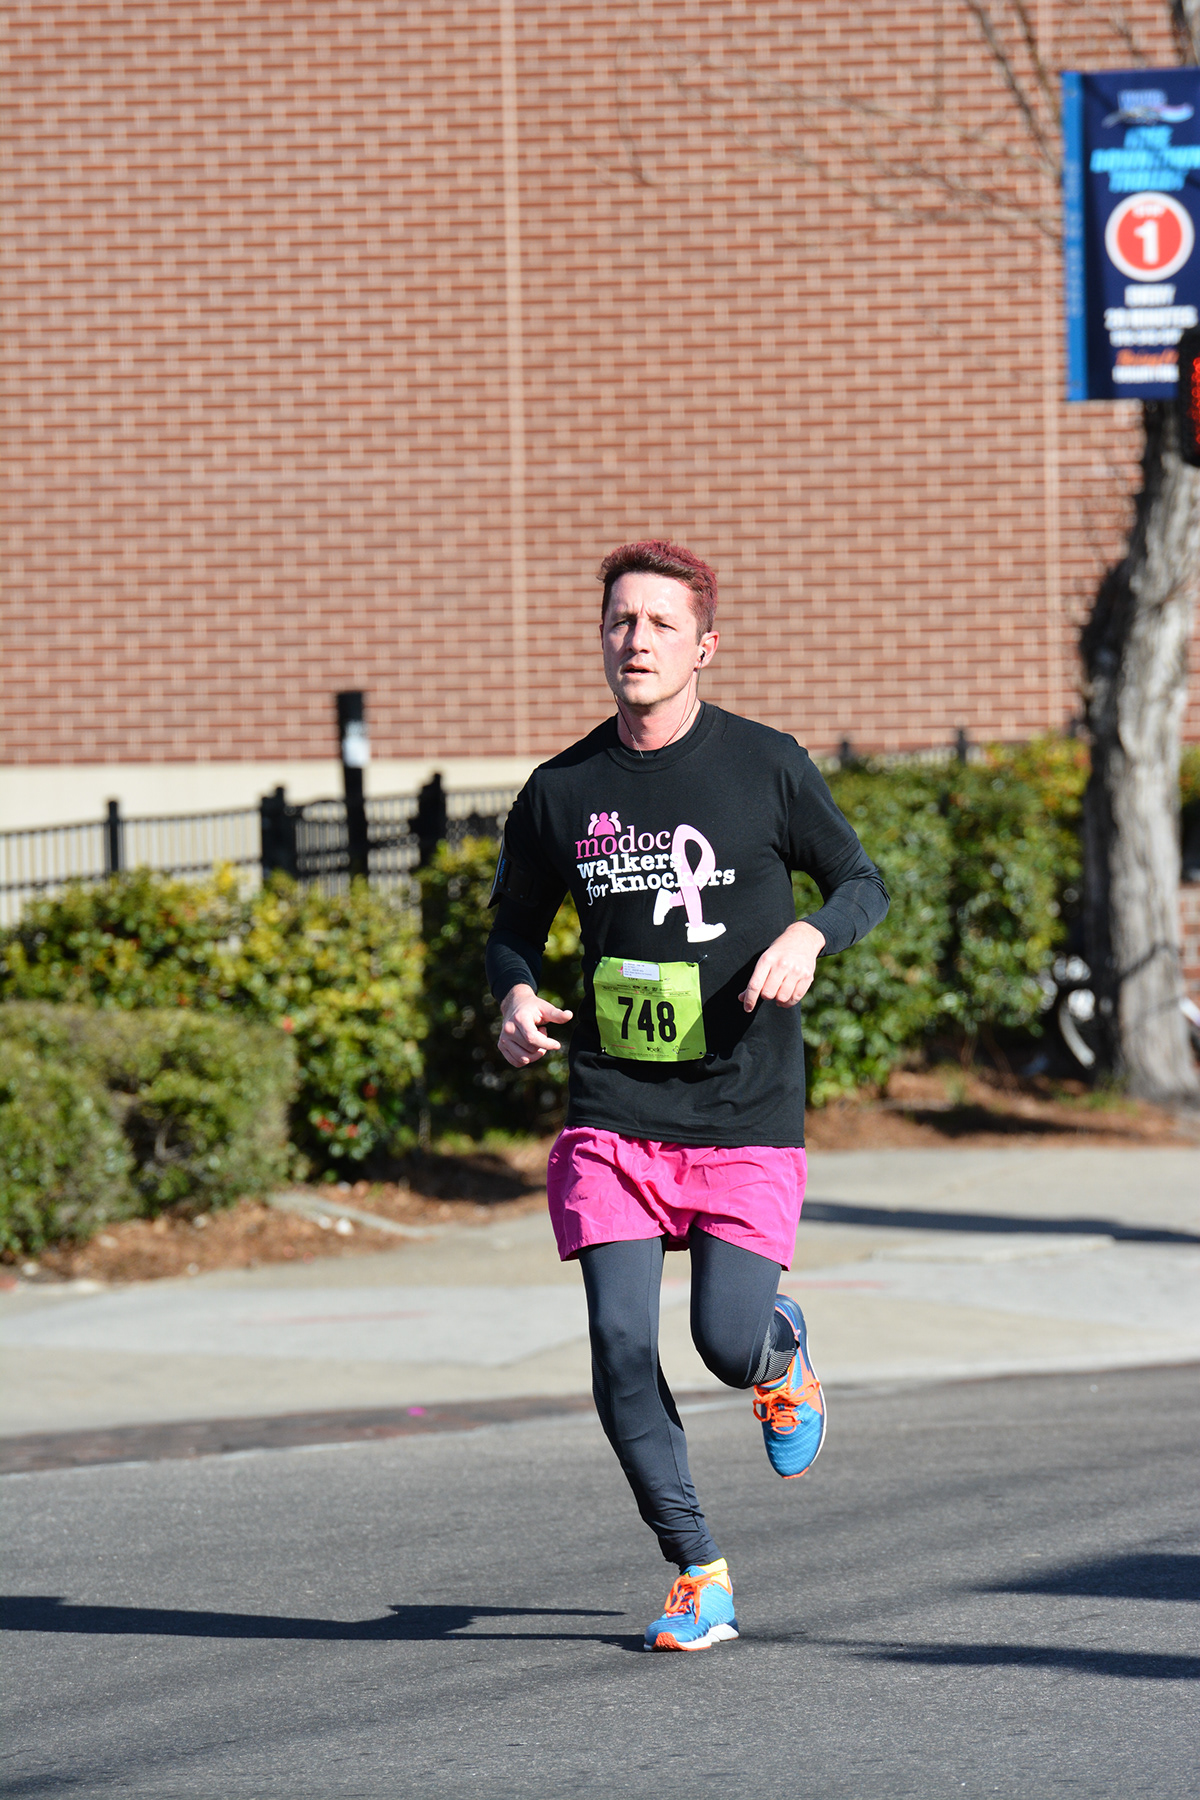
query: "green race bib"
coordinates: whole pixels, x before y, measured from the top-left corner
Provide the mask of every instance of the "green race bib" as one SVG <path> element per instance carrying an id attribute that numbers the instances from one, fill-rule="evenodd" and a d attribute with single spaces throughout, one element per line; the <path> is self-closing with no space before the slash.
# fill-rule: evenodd
<path id="1" fill-rule="evenodd" d="M 610 1055 L 629 1059 L 674 1062 L 702 1059 L 706 1052 L 698 963 L 656 963 L 608 957 L 601 959 L 593 978 L 597 1020 L 602 1047 Z"/>

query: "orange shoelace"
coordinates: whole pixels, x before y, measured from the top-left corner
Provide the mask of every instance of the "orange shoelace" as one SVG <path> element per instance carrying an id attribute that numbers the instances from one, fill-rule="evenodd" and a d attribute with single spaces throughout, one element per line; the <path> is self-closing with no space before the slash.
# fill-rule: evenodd
<path id="1" fill-rule="evenodd" d="M 698 1618 L 700 1607 L 700 1595 L 705 1582 L 701 1579 L 681 1574 L 672 1585 L 664 1609 L 664 1616 L 673 1616 L 690 1614 Z"/>
<path id="2" fill-rule="evenodd" d="M 784 1385 L 778 1389 L 770 1390 L 761 1398 L 756 1397 L 753 1406 L 755 1416 L 779 1435 L 788 1435 L 797 1428 L 799 1407 L 806 1402 L 815 1412 L 820 1410 L 820 1382 L 810 1372 L 799 1390 Z M 763 1395 L 763 1389 L 757 1389 L 755 1395 Z"/>
<path id="3" fill-rule="evenodd" d="M 700 1595 L 707 1585 L 721 1586 L 727 1593 L 732 1591 L 727 1581 L 716 1574 L 707 1574 L 701 1577 L 694 1577 L 681 1573 L 671 1587 L 664 1609 L 664 1616 L 676 1616 L 690 1614 L 696 1618 L 700 1617 Z"/>

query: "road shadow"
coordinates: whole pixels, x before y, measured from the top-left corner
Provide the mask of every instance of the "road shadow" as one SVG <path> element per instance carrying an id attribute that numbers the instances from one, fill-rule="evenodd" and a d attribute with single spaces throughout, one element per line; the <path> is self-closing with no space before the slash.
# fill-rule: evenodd
<path id="1" fill-rule="evenodd" d="M 996 1583 L 981 1591 L 1068 1596 L 1117 1598 L 1200 1603 L 1200 1554 L 1144 1552 L 1099 1559 L 1070 1568 L 1034 1573 L 1023 1579 Z"/>
<path id="2" fill-rule="evenodd" d="M 1200 1655 L 1079 1648 L 1056 1645 L 968 1644 L 892 1645 L 846 1646 L 860 1660 L 940 1667 L 1044 1668 L 1123 1679 L 1200 1681 Z"/>
<path id="3" fill-rule="evenodd" d="M 1105 1219 L 1027 1217 L 981 1213 L 888 1208 L 806 1199 L 802 1212 L 805 1222 L 909 1230 L 1069 1236 L 1108 1236 L 1117 1242 L 1165 1244 L 1200 1244 L 1200 1234 L 1150 1226 L 1136 1226 Z"/>
<path id="4" fill-rule="evenodd" d="M 499 1607 L 466 1605 L 390 1605 L 386 1617 L 354 1622 L 312 1618 L 119 1606 L 75 1605 L 53 1596 L 0 1596 L 0 1630 L 48 1634 L 117 1635 L 349 1642 L 402 1641 L 416 1642 L 504 1640 L 572 1640 L 607 1643 L 623 1649 L 642 1642 L 623 1635 L 574 1631 L 470 1630 L 479 1621 L 523 1618 L 574 1619 L 624 1619 L 625 1613 L 572 1608 Z"/>

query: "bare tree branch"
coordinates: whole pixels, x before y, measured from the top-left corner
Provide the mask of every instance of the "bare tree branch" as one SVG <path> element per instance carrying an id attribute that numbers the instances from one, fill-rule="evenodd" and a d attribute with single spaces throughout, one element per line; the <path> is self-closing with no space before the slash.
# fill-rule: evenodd
<path id="1" fill-rule="evenodd" d="M 901 184 L 911 181 L 937 186 L 955 204 L 934 206 L 905 202 L 885 193 L 878 182 L 871 185 L 831 169 L 827 161 L 790 146 L 779 146 L 769 150 L 760 147 L 734 128 L 729 135 L 753 154 L 758 167 L 789 166 L 819 171 L 829 183 L 866 201 L 871 207 L 915 224 L 967 223 L 984 217 L 1041 233 L 1057 244 L 1062 239 L 1057 217 L 1017 201 L 1007 201 L 985 189 L 955 179 L 936 166 L 917 162 L 905 165 L 889 164 L 875 151 L 855 145 L 853 153 L 871 162 L 887 182 Z M 838 149 L 846 148 L 831 139 Z"/>
<path id="2" fill-rule="evenodd" d="M 1046 165 L 1058 178 L 1061 174 L 1061 163 L 1058 153 L 1046 136 L 1035 109 L 1026 92 L 1005 49 L 986 6 L 982 0 L 965 0 L 966 5 L 978 23 L 1003 79 L 1026 122 L 1030 134 L 1039 147 Z"/>
<path id="3" fill-rule="evenodd" d="M 1146 65 L 1149 61 L 1149 55 L 1138 39 L 1131 23 L 1121 6 L 1115 7 L 1108 13 L 1086 0 L 1064 0 L 1068 9 L 1100 21 L 1109 32 L 1126 46 L 1135 64 Z"/>
<path id="4" fill-rule="evenodd" d="M 1042 234 L 1057 243 L 1061 239 L 1056 216 L 1029 202 L 1004 196 L 993 187 L 954 172 L 942 162 L 916 153 L 899 162 L 858 138 L 848 144 L 839 133 L 840 115 L 850 114 L 918 134 L 926 129 L 948 134 L 960 142 L 1002 157 L 1016 173 L 1045 175 L 1045 160 L 1016 149 L 992 134 L 935 115 L 911 113 L 836 90 L 810 91 L 794 83 L 768 78 L 743 64 L 726 64 L 717 69 L 708 57 L 681 57 L 673 69 L 663 57 L 658 73 L 686 106 L 702 105 L 706 119 L 749 99 L 762 106 L 772 103 L 800 114 L 806 127 L 848 158 L 868 164 L 889 188 L 917 184 L 938 189 L 950 204 L 928 205 L 907 201 L 830 167 L 829 161 L 786 142 L 763 143 L 762 136 L 723 120 L 726 133 L 761 167 L 783 166 L 820 171 L 837 187 L 906 222 L 930 224 L 965 223 L 980 216 Z M 631 143 L 626 156 L 631 171 L 638 183 L 688 192 L 688 186 L 649 175 L 644 154 Z M 689 77 L 699 77 L 702 85 L 694 85 Z"/>
<path id="5" fill-rule="evenodd" d="M 618 133 L 631 171 L 639 185 L 652 186 L 645 175 L 630 118 L 628 60 L 629 39 L 622 40 L 618 48 L 616 69 L 617 77 L 617 99 L 616 112 Z"/>
<path id="6" fill-rule="evenodd" d="M 1036 80 L 1056 129 L 1061 129 L 1061 111 L 1057 91 L 1043 60 L 1036 30 L 1024 0 L 1010 0 L 1019 22 L 1027 53 L 1035 73 Z"/>
<path id="7" fill-rule="evenodd" d="M 950 117 L 934 112 L 914 113 L 873 101 L 864 101 L 841 89 L 808 90 L 798 85 L 765 77 L 743 66 L 732 65 L 735 73 L 749 86 L 779 102 L 814 111 L 842 111 L 915 130 L 928 129 L 984 149 L 1022 168 L 1039 171 L 1045 168 L 1045 159 L 1021 150 L 994 134 L 964 125 Z M 711 59 L 688 59 L 688 66 L 693 70 L 711 67 Z M 668 74 L 667 78 L 682 94 L 683 88 L 677 77 Z M 728 67 L 715 73 L 718 79 L 728 79 Z"/>
<path id="8" fill-rule="evenodd" d="M 986 218 L 1043 234 L 1056 244 L 1062 239 L 1056 216 L 1013 202 L 1007 202 L 965 184 L 953 188 L 941 171 L 922 165 L 911 165 L 911 178 L 940 186 L 947 195 L 947 204 L 922 206 L 889 197 L 877 183 L 872 185 L 831 169 L 828 161 L 791 146 L 769 150 L 755 145 L 738 132 L 730 134 L 749 151 L 749 158 L 732 166 L 732 175 L 749 175 L 767 168 L 788 168 L 796 172 L 812 170 L 833 186 L 866 202 L 872 209 L 914 225 L 970 224 Z M 724 187 L 712 181 L 692 181 L 649 174 L 638 152 L 623 144 L 626 154 L 620 168 L 594 155 L 586 158 L 605 178 L 618 182 L 624 179 L 675 198 L 705 198 L 711 201 Z M 897 180 L 895 173 L 881 166 L 886 179 Z"/>

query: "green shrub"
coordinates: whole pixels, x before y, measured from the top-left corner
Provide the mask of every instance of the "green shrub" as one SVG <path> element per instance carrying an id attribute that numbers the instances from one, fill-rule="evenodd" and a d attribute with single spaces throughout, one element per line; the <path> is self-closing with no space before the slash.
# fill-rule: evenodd
<path id="1" fill-rule="evenodd" d="M 182 1200 L 197 1211 L 229 1204 L 243 1195 L 276 1186 L 290 1171 L 286 1109 L 296 1082 L 294 1051 L 286 1036 L 276 1029 L 238 1019 L 151 1010 L 136 1013 L 35 1004 L 0 1006 L 0 1040 L 11 1050 L 36 1059 L 38 1066 L 84 1088 L 102 1106 L 113 1129 L 124 1139 L 126 1178 L 131 1185 L 130 1210 L 149 1217 Z"/>
<path id="2" fill-rule="evenodd" d="M 526 1070 L 513 1069 L 500 1055 L 496 1035 L 501 1012 L 485 981 L 484 950 L 494 916 L 487 904 L 496 865 L 497 845 L 491 840 L 469 838 L 456 847 L 441 846 L 431 864 L 420 872 L 423 925 L 426 947 L 424 1002 L 428 1034 L 424 1044 L 427 1094 L 433 1123 L 440 1128 L 478 1133 L 486 1129 L 543 1130 L 559 1122 L 566 1102 L 568 1027 L 555 1031 L 565 1049 Z M 579 927 L 573 903 L 567 899 L 553 922 L 546 946 L 540 992 L 554 1004 L 577 1013 L 582 1002 Z"/>
<path id="3" fill-rule="evenodd" d="M 804 1010 L 810 1096 L 816 1104 L 869 1083 L 881 1085 L 909 1048 L 948 1025 L 971 1036 L 983 1028 L 1037 1028 L 1045 997 L 1039 979 L 1063 934 L 1063 906 L 1081 877 L 1077 826 L 1086 774 L 1086 753 L 1070 740 L 1044 740 L 1012 750 L 993 748 L 981 764 L 940 767 L 863 765 L 831 775 L 832 792 L 882 873 L 893 902 L 887 920 L 861 944 L 820 964 Z M 812 883 L 796 878 L 799 911 L 810 911 L 820 902 Z"/>
<path id="4" fill-rule="evenodd" d="M 82 1072 L 44 1061 L 22 1042 L 0 1040 L 0 1252 L 35 1255 L 49 1243 L 66 1237 L 84 1240 L 106 1222 L 129 1216 L 138 1209 L 130 1180 L 131 1158 L 99 1085 Z"/>
<path id="5" fill-rule="evenodd" d="M 1009 788 L 1028 790 L 1040 814 L 1068 825 L 1076 824 L 1081 817 L 1083 796 L 1089 773 L 1089 752 L 1082 739 L 1054 736 L 1042 736 L 1017 745 L 990 745 L 985 748 L 983 763 L 971 766 L 998 774 Z"/>
<path id="6" fill-rule="evenodd" d="M 193 883 L 138 869 L 95 884 L 71 884 L 57 897 L 28 904 L 19 925 L 0 941 L 0 999 L 48 1000 L 59 1004 L 116 1007 L 131 1011 L 152 1007 L 217 1006 L 231 999 L 236 982 L 236 949 L 249 923 L 251 904 L 240 896 L 235 878 L 227 871 L 209 882 Z"/>
<path id="7" fill-rule="evenodd" d="M 402 1149 L 416 1140 L 421 1093 L 422 1037 L 426 1028 L 421 1005 L 422 949 L 412 911 L 359 881 L 348 894 L 330 897 L 277 880 L 253 899 L 249 929 L 236 957 L 236 977 L 226 1003 L 275 1023 L 294 1039 L 299 1063 L 300 1086 L 292 1117 L 292 1141 L 320 1167 L 361 1161 L 376 1151 Z"/>
<path id="8" fill-rule="evenodd" d="M 959 1025 L 972 1035 L 982 1027 L 1025 1029 L 1035 1025 L 1046 1002 L 1037 976 L 1045 970 L 1062 935 L 1060 892 L 1066 882 L 1080 879 L 1079 841 L 1073 831 L 1045 812 L 1037 788 L 987 765 L 950 768 L 938 777 L 939 802 L 954 841 L 950 891 L 950 936 L 943 955 L 944 1004 Z"/>
<path id="9" fill-rule="evenodd" d="M 232 1013 L 269 1024 L 293 1037 L 299 1061 L 300 1085 L 292 1115 L 292 1141 L 318 1166 L 361 1160 L 377 1149 L 401 1146 L 415 1137 L 421 1063 L 421 948 L 411 912 L 358 881 L 346 895 L 329 897 L 278 878 L 252 897 L 242 897 L 228 871 L 205 883 L 187 883 L 139 870 L 90 886 L 73 886 L 57 899 L 34 903 L 0 946 L 0 997 L 132 1010 L 153 1007 Z"/>
<path id="10" fill-rule="evenodd" d="M 77 1019 L 78 1042 L 97 1067 L 120 1114 L 124 1134 L 134 1157 L 134 1179 L 142 1214 L 149 1216 L 183 1200 L 196 1211 L 227 1205 L 246 1194 L 267 1191 L 287 1178 L 291 1164 L 288 1148 L 288 1106 L 296 1086 L 295 1055 L 287 1037 L 278 1030 L 245 1019 L 183 1014 L 92 1012 Z"/>
<path id="11" fill-rule="evenodd" d="M 940 971 L 950 929 L 950 887 L 953 863 L 953 838 L 934 795 L 921 778 L 904 769 L 883 776 L 860 768 L 833 778 L 837 800 L 882 873 L 892 901 L 888 917 L 861 945 L 818 963 L 816 979 L 803 1008 L 809 1095 L 816 1105 L 869 1083 L 882 1084 L 907 1047 L 945 1015 L 946 994 Z M 820 905 L 820 896 L 811 880 L 795 876 L 798 917 Z"/>

